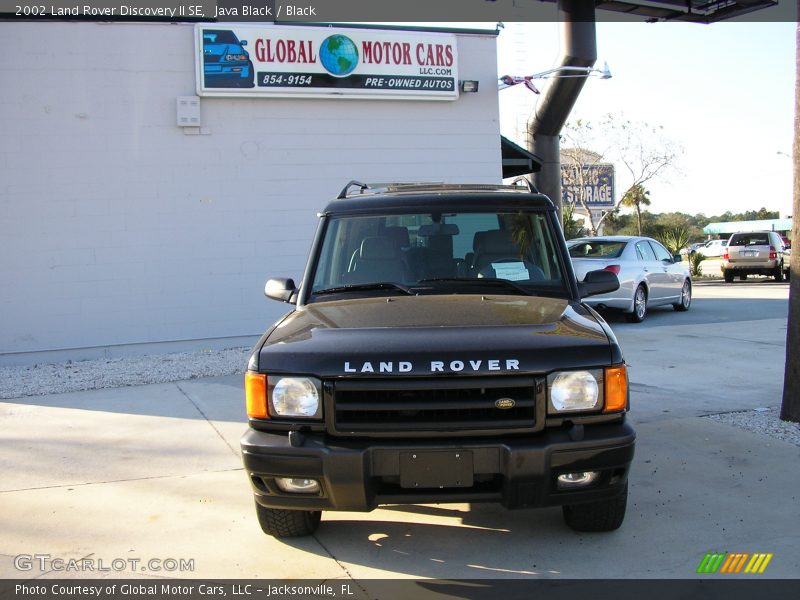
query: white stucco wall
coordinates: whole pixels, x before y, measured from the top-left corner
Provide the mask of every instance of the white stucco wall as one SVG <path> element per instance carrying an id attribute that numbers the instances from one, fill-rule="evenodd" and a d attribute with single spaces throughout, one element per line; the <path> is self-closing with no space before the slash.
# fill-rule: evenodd
<path id="1" fill-rule="evenodd" d="M 70 356 L 123 353 L 129 345 L 258 335 L 287 308 L 262 296 L 263 284 L 268 276 L 301 276 L 316 223 L 316 213 L 350 178 L 366 181 L 427 180 L 454 182 L 498 182 L 501 178 L 495 37 L 459 34 L 460 79 L 479 79 L 480 91 L 449 102 L 355 100 L 202 98 L 202 122 L 209 135 L 187 135 L 176 124 L 176 96 L 195 94 L 193 26 L 181 24 L 37 23 L 0 23 L 0 57 L 0 364 L 46 359 L 52 350 L 71 349 Z"/>

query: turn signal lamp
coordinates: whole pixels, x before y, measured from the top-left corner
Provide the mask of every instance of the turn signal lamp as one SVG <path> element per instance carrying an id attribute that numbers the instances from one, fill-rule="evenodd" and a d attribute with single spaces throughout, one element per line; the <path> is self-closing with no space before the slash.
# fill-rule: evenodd
<path id="1" fill-rule="evenodd" d="M 619 275 L 621 269 L 621 265 L 617 264 L 614 264 L 606 266 L 606 267 L 602 270 L 611 272 L 617 275 Z"/>
<path id="2" fill-rule="evenodd" d="M 263 419 L 268 418 L 267 405 L 267 377 L 265 374 L 247 371 L 245 377 L 246 412 L 249 418 L 256 419 Z"/>
<path id="3" fill-rule="evenodd" d="M 617 412 L 624 411 L 627 406 L 628 387 L 627 373 L 625 365 L 621 365 L 615 367 L 605 368 L 605 404 L 603 412 Z"/>
<path id="4" fill-rule="evenodd" d="M 774 246 L 770 246 L 769 249 L 770 250 L 769 257 L 770 260 L 773 260 L 777 258 L 777 254 L 776 250 Z"/>

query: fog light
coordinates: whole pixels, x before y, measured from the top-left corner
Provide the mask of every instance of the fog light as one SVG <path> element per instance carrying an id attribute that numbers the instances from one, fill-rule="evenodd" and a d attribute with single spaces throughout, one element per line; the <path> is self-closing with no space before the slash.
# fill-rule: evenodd
<path id="1" fill-rule="evenodd" d="M 592 471 L 590 472 L 578 472 L 559 475 L 557 479 L 557 485 L 559 489 L 569 489 L 587 486 L 595 482 L 599 475 L 599 472 Z"/>
<path id="2" fill-rule="evenodd" d="M 280 490 L 287 493 L 303 493 L 305 494 L 318 493 L 320 489 L 318 481 L 313 479 L 297 478 L 276 478 L 275 483 Z"/>

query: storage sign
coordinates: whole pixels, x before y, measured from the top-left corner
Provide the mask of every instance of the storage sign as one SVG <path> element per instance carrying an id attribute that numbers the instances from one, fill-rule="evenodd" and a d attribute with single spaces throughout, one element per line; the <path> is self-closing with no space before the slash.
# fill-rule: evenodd
<path id="1" fill-rule="evenodd" d="M 590 208 L 614 208 L 614 164 L 595 164 L 578 166 L 562 164 L 561 168 L 562 176 L 562 202 L 579 205 L 582 197 Z"/>
<path id="2" fill-rule="evenodd" d="M 364 29 L 343 29 L 323 27 L 229 26 L 221 23 L 213 26 L 196 25 L 196 73 L 198 94 L 204 96 L 291 97 L 327 97 L 438 100 L 455 100 L 458 96 L 458 61 L 456 36 L 449 34 L 398 32 Z"/>

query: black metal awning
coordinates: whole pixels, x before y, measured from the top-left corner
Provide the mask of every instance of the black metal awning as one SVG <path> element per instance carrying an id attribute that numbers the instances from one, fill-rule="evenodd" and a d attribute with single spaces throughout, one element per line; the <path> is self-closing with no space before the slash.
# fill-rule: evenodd
<path id="1" fill-rule="evenodd" d="M 504 136 L 501 136 L 501 149 L 503 178 L 517 177 L 541 171 L 542 162 L 540 158 L 534 154 L 516 144 Z"/>

